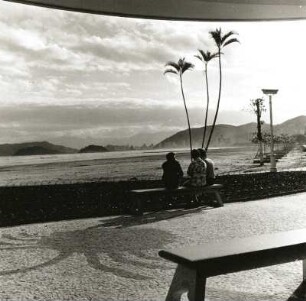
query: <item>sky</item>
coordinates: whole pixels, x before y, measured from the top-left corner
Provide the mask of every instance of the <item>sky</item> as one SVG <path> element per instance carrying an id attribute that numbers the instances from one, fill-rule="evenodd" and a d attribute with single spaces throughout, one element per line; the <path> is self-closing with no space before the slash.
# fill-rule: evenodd
<path id="1" fill-rule="evenodd" d="M 227 46 L 222 53 L 223 77 L 222 96 L 217 123 L 238 125 L 256 121 L 255 115 L 250 112 L 249 100 L 263 96 L 261 88 L 279 88 L 278 94 L 273 97 L 273 122 L 277 124 L 291 118 L 306 114 L 306 91 L 305 87 L 306 59 L 306 21 L 258 22 L 194 22 L 147 20 L 77 13 L 30 6 L 0 1 L 0 144 L 45 140 L 74 147 L 81 147 L 91 143 L 103 145 L 110 143 L 127 143 L 131 137 L 137 135 L 148 142 L 153 134 L 161 138 L 186 128 L 187 124 L 180 89 L 178 77 L 173 74 L 164 75 L 165 64 L 183 57 L 195 65 L 194 70 L 185 72 L 183 83 L 192 126 L 199 127 L 203 125 L 206 98 L 202 63 L 195 56 L 199 50 L 217 51 L 208 31 L 221 27 L 223 32 L 234 30 L 240 42 Z M 211 104 L 209 113 L 212 120 L 216 105 L 218 88 L 218 60 L 209 63 L 209 77 Z M 268 109 L 262 119 L 269 121 Z"/>

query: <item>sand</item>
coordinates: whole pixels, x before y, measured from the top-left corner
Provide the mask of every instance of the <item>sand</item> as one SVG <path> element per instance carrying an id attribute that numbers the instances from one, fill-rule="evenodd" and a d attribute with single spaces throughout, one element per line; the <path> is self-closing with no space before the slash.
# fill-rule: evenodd
<path id="1" fill-rule="evenodd" d="M 31 164 L 31 158 L 25 163 L 17 165 L 4 166 L 0 167 L 0 186 L 42 185 L 48 184 L 76 183 L 110 181 L 127 180 L 134 178 L 141 180 L 160 179 L 162 174 L 161 164 L 165 159 L 165 153 L 144 153 L 144 154 L 132 157 L 90 159 L 90 157 L 85 160 L 68 161 L 66 156 L 66 161 L 60 162 L 52 161 L 52 156 L 43 157 L 39 161 L 35 156 L 36 162 Z M 231 148 L 216 150 L 210 154 L 214 160 L 216 168 L 216 174 L 220 175 L 259 172 L 269 171 L 270 164 L 265 164 L 262 168 L 257 164 L 253 164 L 254 148 Z M 285 156 L 276 164 L 279 171 L 292 170 L 306 170 L 306 152 L 302 152 L 300 148 L 295 148 Z M 190 162 L 189 154 L 185 152 L 178 152 L 177 157 L 181 164 L 185 173 Z"/>

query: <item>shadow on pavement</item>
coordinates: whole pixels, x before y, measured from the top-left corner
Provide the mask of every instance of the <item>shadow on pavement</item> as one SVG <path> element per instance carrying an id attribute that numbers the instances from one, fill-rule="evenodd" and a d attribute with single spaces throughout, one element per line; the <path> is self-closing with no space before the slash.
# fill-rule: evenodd
<path id="1" fill-rule="evenodd" d="M 106 225 L 102 224 L 82 230 L 59 232 L 55 232 L 48 236 L 40 236 L 21 233 L 17 236 L 3 235 L 0 240 L 0 253 L 2 258 L 6 257 L 6 262 L 12 262 L 11 266 L 5 267 L 5 271 L 3 264 L 0 272 L 0 276 L 8 275 L 18 273 L 24 273 L 58 264 L 67 259 L 74 254 L 85 256 L 88 265 L 96 270 L 122 277 L 138 280 L 143 280 L 152 278 L 152 271 L 146 271 L 146 269 L 168 269 L 164 262 L 161 262 L 157 254 L 159 250 L 176 239 L 175 235 L 170 232 L 158 229 L 150 228 L 130 228 L 126 227 L 110 228 L 110 221 Z M 20 260 L 19 264 L 28 266 L 19 266 L 16 269 L 16 265 L 9 257 L 15 258 L 19 251 L 23 252 L 27 250 L 27 261 Z M 43 251 L 48 250 L 56 251 L 56 255 L 45 261 L 46 255 L 51 257 L 50 253 L 55 253 Z M 113 223 L 117 225 L 123 223 L 116 219 Z M 37 257 L 38 252 L 43 252 L 42 256 Z M 37 265 L 37 261 L 42 261 L 38 264 Z"/>
<path id="2" fill-rule="evenodd" d="M 167 220 L 178 217 L 193 213 L 202 212 L 205 210 L 215 209 L 211 207 L 202 206 L 196 208 L 186 209 L 182 209 L 164 210 L 156 212 L 152 212 L 146 213 L 142 216 L 121 216 L 113 218 L 108 218 L 107 221 L 103 219 L 103 223 L 102 227 L 107 227 L 122 228 L 129 227 L 146 224 L 158 222 L 163 220 Z"/>
<path id="3" fill-rule="evenodd" d="M 290 297 L 287 301 L 305 301 L 306 299 L 306 281 L 302 281 L 300 285 L 298 287 Z"/>

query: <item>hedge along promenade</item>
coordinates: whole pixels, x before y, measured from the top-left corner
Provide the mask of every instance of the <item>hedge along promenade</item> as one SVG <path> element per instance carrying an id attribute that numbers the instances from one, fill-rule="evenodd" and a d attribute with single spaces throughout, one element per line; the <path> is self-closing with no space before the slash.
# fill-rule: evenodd
<path id="1" fill-rule="evenodd" d="M 30 186 L 0 187 L 0 226 L 10 226 L 29 223 L 93 217 L 99 217 L 113 215 L 128 214 L 130 203 L 128 199 L 128 191 L 132 189 L 149 188 L 161 187 L 163 183 L 159 180 L 131 180 L 130 181 L 104 182 L 69 184 L 45 185 Z M 221 191 L 224 203 L 237 202 L 260 199 L 306 191 L 306 171 L 286 171 L 288 172 L 239 174 L 235 175 L 222 175 L 217 178 L 217 183 L 224 184 L 224 189 Z M 149 211 L 167 209 L 162 201 L 152 199 L 147 201 L 146 208 Z M 182 196 L 171 208 L 181 208 L 186 201 Z M 211 196 L 206 195 L 208 202 Z"/>

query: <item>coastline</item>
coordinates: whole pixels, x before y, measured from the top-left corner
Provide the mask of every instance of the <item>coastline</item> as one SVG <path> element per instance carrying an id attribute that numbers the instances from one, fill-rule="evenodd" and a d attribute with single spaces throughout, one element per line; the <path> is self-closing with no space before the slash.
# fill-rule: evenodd
<path id="1" fill-rule="evenodd" d="M 118 152 L 111 154 L 85 154 L 85 156 L 71 157 L 65 156 L 63 161 L 55 162 L 53 161 L 58 160 L 57 156 L 44 156 L 41 158 L 26 158 L 21 164 L 14 166 L 4 166 L 0 167 L 0 187 L 71 184 L 127 181 L 131 179 L 146 180 L 157 180 L 161 178 L 162 174 L 161 164 L 165 159 L 165 155 L 168 150 L 162 150 L 164 151 L 152 154 L 141 152 L 128 152 L 123 154 Z M 269 163 L 262 166 L 258 164 L 253 164 L 253 159 L 256 152 L 254 147 L 240 147 L 238 148 L 221 148 L 212 150 L 209 155 L 215 162 L 216 172 L 217 176 L 237 174 L 265 172 L 269 171 Z M 277 166 L 279 171 L 298 170 L 306 170 L 306 153 L 297 148 L 295 148 L 278 161 Z M 190 162 L 189 152 L 185 150 L 177 150 L 177 157 L 186 175 L 186 171 Z"/>

